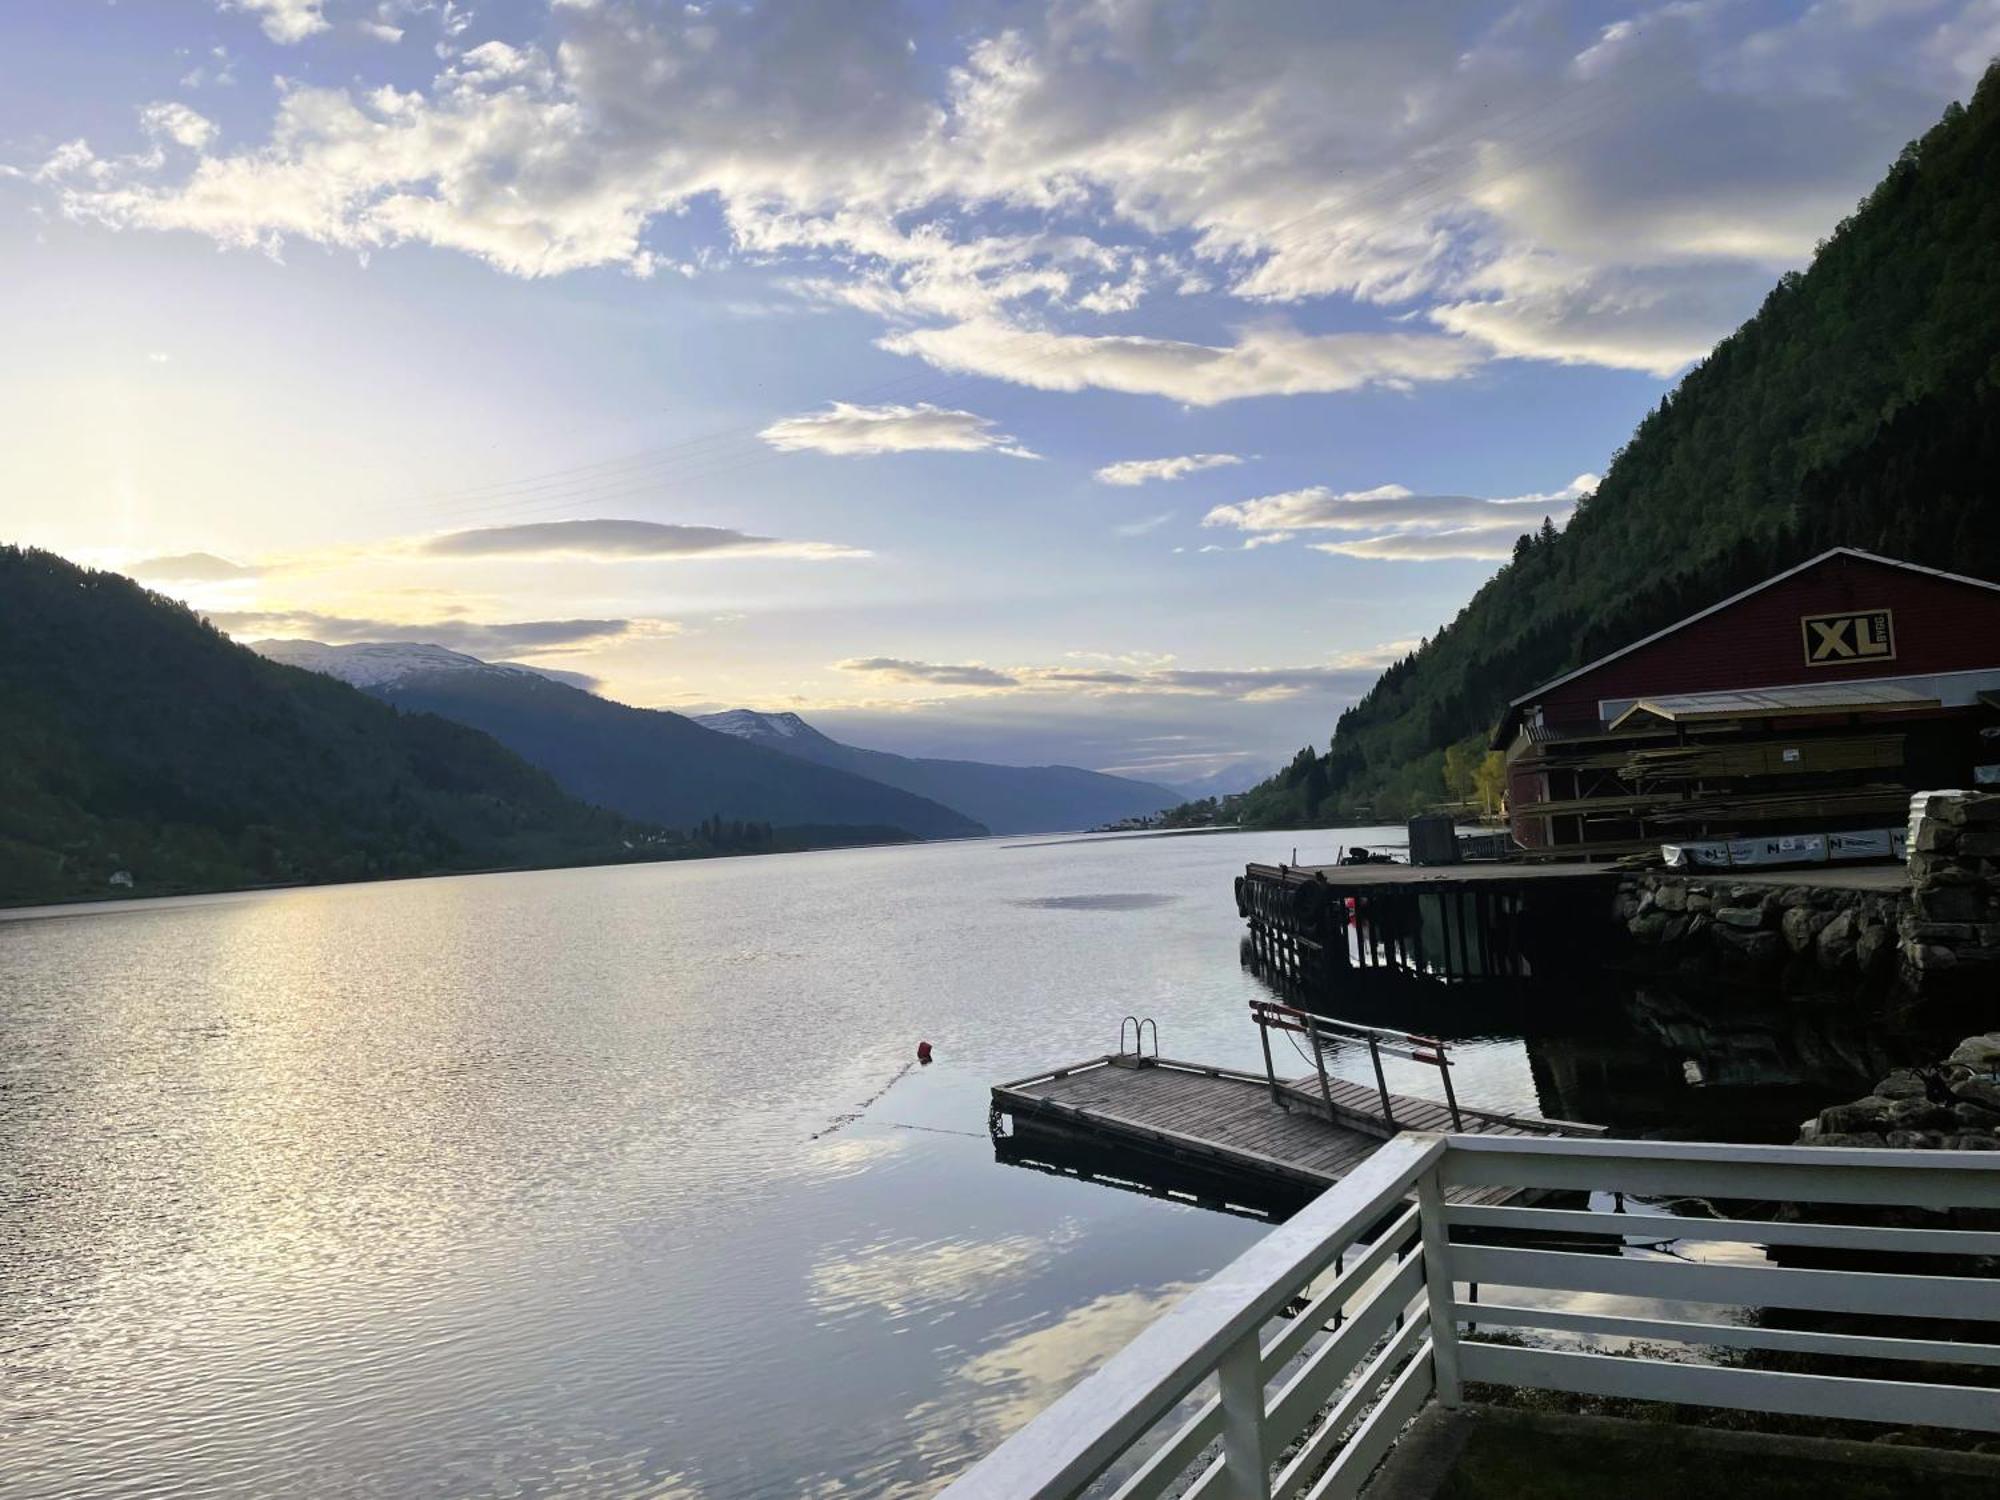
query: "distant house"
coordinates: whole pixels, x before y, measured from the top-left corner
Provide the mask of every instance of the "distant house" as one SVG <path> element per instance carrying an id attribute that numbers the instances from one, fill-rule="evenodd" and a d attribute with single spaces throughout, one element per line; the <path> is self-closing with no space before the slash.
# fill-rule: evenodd
<path id="1" fill-rule="evenodd" d="M 1526 848 L 1607 852 L 1664 841 L 1885 828 L 1903 823 L 1910 791 L 2000 780 L 2000 585 L 1838 547 L 1523 694 L 1510 705 L 1493 743 L 1508 756 L 1508 814 L 1515 839 Z"/>

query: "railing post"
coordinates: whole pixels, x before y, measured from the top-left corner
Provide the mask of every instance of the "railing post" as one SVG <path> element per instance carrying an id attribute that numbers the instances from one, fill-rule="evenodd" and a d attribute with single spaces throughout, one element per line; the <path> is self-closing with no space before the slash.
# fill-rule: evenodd
<path id="1" fill-rule="evenodd" d="M 1454 1408 L 1461 1404 L 1458 1340 L 1448 1226 L 1444 1217 L 1444 1199 L 1440 1179 L 1440 1166 L 1434 1163 L 1417 1181 L 1420 1231 L 1429 1317 L 1435 1396 L 1441 1407 Z"/>
<path id="2" fill-rule="evenodd" d="M 1265 1389 L 1259 1330 L 1253 1330 L 1224 1353 L 1217 1368 L 1222 1427 L 1224 1493 L 1232 1500 L 1270 1500 L 1269 1463 L 1265 1441 Z"/>
<path id="3" fill-rule="evenodd" d="M 1267 1075 L 1267 1081 L 1272 1102 L 1282 1106 L 1283 1101 L 1275 1075 L 1275 1070 L 1264 1012 L 1258 1011 L 1257 1016 L 1260 1038 Z"/>
<path id="4" fill-rule="evenodd" d="M 1393 1131 L 1398 1128 L 1393 1114 L 1393 1110 L 1379 1051 L 1378 1039 L 1371 1029 L 1367 1041 L 1384 1115 L 1385 1122 Z"/>
<path id="5" fill-rule="evenodd" d="M 1309 1011 L 1306 1016 L 1306 1028 L 1312 1047 L 1317 1074 L 1330 1122 L 1336 1118 L 1318 1027 Z"/>

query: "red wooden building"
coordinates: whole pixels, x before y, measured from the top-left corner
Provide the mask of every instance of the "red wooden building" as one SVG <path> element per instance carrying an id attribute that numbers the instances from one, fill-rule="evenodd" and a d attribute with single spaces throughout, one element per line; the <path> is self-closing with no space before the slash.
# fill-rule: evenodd
<path id="1" fill-rule="evenodd" d="M 1522 695 L 1511 704 L 1494 741 L 1509 756 L 1509 812 L 1515 839 L 1527 848 L 1636 845 L 1668 839 L 1743 837 L 1900 824 L 1910 790 L 1983 781 L 2000 747 L 2000 585 L 1838 547 Z"/>

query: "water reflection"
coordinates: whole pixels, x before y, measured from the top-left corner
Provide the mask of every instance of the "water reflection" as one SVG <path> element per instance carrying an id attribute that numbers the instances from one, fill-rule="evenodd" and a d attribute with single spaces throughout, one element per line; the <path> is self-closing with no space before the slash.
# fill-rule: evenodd
<path id="1" fill-rule="evenodd" d="M 1157 1017 L 1166 1054 L 1262 1070 L 1246 1002 L 1270 990 L 1241 964 L 1231 880 L 1246 862 L 1292 859 L 1295 835 L 1221 835 L 1013 847 L 982 843 L 344 887 L 0 921 L 0 1416 L 9 1496 L 548 1493 L 736 1497 L 928 1493 L 1264 1229 L 1199 1204 L 1277 1213 L 1212 1180 L 1100 1186 L 1103 1169 L 1023 1143 L 1014 1169 L 984 1130 L 991 1083 L 1113 1050 L 1123 1014 Z M 1355 991 L 1345 1015 L 1452 1037 L 1466 1100 L 1647 1130 L 1774 1140 L 1813 1108 L 1934 1047 L 1822 1011 L 1585 986 L 1561 995 Z M 1382 834 L 1347 830 L 1297 854 L 1309 861 Z M 1392 1087 L 1435 1089 L 1435 1072 L 1411 1065 Z M 907 1069 L 919 1038 L 936 1044 L 933 1067 Z"/>

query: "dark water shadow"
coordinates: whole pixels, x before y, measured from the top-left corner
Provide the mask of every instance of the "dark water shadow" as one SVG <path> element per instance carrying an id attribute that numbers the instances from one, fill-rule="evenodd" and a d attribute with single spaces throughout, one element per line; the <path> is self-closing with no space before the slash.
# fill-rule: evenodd
<path id="1" fill-rule="evenodd" d="M 1009 905 L 1031 909 L 1122 912 L 1146 910 L 1174 904 L 1182 898 L 1171 893 L 1105 893 L 1021 898 L 1010 900 Z"/>

